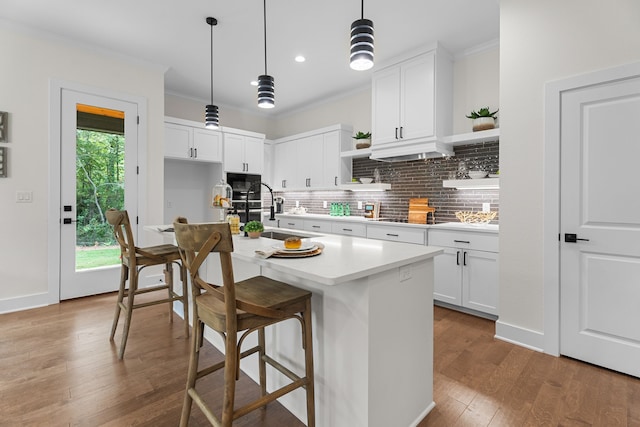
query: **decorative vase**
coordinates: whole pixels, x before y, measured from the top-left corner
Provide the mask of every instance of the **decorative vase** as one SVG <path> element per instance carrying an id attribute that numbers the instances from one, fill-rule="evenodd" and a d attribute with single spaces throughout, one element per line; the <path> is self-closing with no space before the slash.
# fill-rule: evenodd
<path id="1" fill-rule="evenodd" d="M 478 131 L 487 130 L 495 128 L 495 119 L 492 117 L 479 117 L 475 119 L 473 119 L 472 125 L 473 123 L 473 128 L 472 128 L 474 132 Z"/>
<path id="2" fill-rule="evenodd" d="M 369 139 L 357 139 L 355 145 L 356 149 L 362 149 L 370 147 L 371 143 L 371 140 Z"/>
<path id="3" fill-rule="evenodd" d="M 259 238 L 261 234 L 261 232 L 259 231 L 252 231 L 247 233 L 250 238 Z"/>

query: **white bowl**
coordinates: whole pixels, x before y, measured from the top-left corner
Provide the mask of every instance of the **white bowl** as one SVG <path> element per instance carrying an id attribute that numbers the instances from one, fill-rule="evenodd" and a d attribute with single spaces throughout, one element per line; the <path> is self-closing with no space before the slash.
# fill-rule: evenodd
<path id="1" fill-rule="evenodd" d="M 468 173 L 470 178 L 475 179 L 485 178 L 487 176 L 488 172 L 484 171 L 469 171 Z"/>
<path id="2" fill-rule="evenodd" d="M 359 178 L 359 181 L 364 184 L 369 184 L 373 182 L 373 179 L 371 178 Z"/>

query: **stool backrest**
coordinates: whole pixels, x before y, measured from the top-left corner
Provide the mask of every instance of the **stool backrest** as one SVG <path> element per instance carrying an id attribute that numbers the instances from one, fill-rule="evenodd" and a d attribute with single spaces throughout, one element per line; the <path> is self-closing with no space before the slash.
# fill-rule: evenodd
<path id="1" fill-rule="evenodd" d="M 107 222 L 113 227 L 113 232 L 116 239 L 120 246 L 122 259 L 129 259 L 132 266 L 135 265 L 135 259 L 136 255 L 135 244 L 127 210 L 117 210 L 112 208 L 112 209 L 107 210 L 106 215 Z"/>
<path id="2" fill-rule="evenodd" d="M 228 321 L 236 318 L 236 304 L 235 285 L 231 255 L 233 251 L 233 242 L 229 224 L 225 223 L 187 224 L 185 218 L 179 218 L 173 224 L 177 243 L 182 259 L 190 274 L 192 281 L 192 293 L 195 298 L 203 289 L 225 303 Z M 199 270 L 202 264 L 211 252 L 219 253 L 223 284 L 222 291 L 219 286 L 210 284 L 200 277 Z"/>

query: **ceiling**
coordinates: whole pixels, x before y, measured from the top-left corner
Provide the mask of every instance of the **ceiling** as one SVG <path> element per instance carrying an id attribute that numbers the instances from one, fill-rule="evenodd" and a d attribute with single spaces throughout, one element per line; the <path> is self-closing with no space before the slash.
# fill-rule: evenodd
<path id="1" fill-rule="evenodd" d="M 120 0 L 98 1 L 76 0 L 0 0 L 0 17 L 54 36 L 158 65 L 165 69 L 165 92 L 208 103 L 210 92 L 210 27 L 205 20 L 208 15 L 217 18 L 218 24 L 214 29 L 214 103 L 220 106 L 222 123 L 225 106 L 275 117 L 369 85 L 372 71 L 353 71 L 348 66 L 350 24 L 360 17 L 360 2 L 353 0 L 267 0 L 267 49 L 268 73 L 275 78 L 276 107 L 270 110 L 258 109 L 256 99 L 256 88 L 249 83 L 264 73 L 263 4 L 261 0 Z M 438 41 L 454 55 L 499 39 L 499 0 L 367 0 L 364 4 L 364 17 L 373 20 L 375 28 L 375 61 L 379 64 L 407 51 Z M 308 61 L 299 64 L 293 60 L 298 53 L 304 55 Z"/>

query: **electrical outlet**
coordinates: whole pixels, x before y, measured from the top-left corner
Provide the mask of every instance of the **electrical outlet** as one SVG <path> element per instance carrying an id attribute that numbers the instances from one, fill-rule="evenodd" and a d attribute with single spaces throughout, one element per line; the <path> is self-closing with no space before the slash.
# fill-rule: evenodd
<path id="1" fill-rule="evenodd" d="M 363 204 L 362 201 L 358 201 L 357 203 L 357 207 L 358 209 L 362 209 L 363 208 Z"/>
<path id="2" fill-rule="evenodd" d="M 326 210 L 327 206 L 327 201 L 323 201 L 323 208 L 325 208 Z"/>
<path id="3" fill-rule="evenodd" d="M 490 210 L 490 203 L 483 203 L 482 206 L 482 211 L 485 212 L 489 212 Z"/>
<path id="4" fill-rule="evenodd" d="M 299 207 L 299 202 L 297 199 L 295 202 L 295 206 L 296 208 Z"/>
<path id="5" fill-rule="evenodd" d="M 400 281 L 402 282 L 408 280 L 412 278 L 410 266 L 402 266 L 404 267 L 400 267 L 399 271 L 400 275 Z"/>

